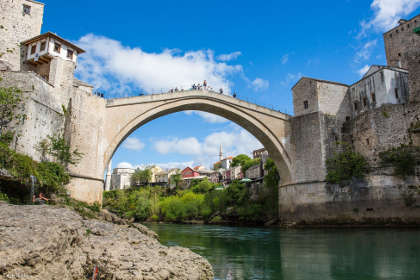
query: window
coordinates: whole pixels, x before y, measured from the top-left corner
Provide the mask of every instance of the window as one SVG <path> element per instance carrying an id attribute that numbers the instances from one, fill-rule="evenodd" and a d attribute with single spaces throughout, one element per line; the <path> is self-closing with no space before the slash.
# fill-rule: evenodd
<path id="1" fill-rule="evenodd" d="M 46 48 L 46 41 L 42 41 L 44 42 L 41 42 L 40 51 L 44 51 Z"/>
<path id="2" fill-rule="evenodd" d="M 350 116 L 346 116 L 346 121 L 350 121 L 351 120 Z"/>
<path id="3" fill-rule="evenodd" d="M 354 110 L 357 111 L 358 109 L 358 103 L 356 102 L 354 102 Z"/>
<path id="4" fill-rule="evenodd" d="M 398 88 L 395 88 L 395 98 L 398 99 L 399 99 Z"/>
<path id="5" fill-rule="evenodd" d="M 36 44 L 31 46 L 31 50 L 30 53 L 33 54 L 36 52 Z"/>
<path id="6" fill-rule="evenodd" d="M 398 53 L 398 56 L 401 57 L 401 53 Z"/>
<path id="7" fill-rule="evenodd" d="M 368 146 L 370 143 L 369 139 L 367 137 L 366 142 Z"/>
<path id="8" fill-rule="evenodd" d="M 55 42 L 54 45 L 54 51 L 58 53 L 60 53 L 61 49 L 61 45 L 59 43 Z"/>
<path id="9" fill-rule="evenodd" d="M 27 5 L 24 4 L 23 7 L 23 15 L 30 15 L 31 13 L 31 6 Z"/>
<path id="10" fill-rule="evenodd" d="M 307 100 L 305 100 L 304 103 L 304 109 L 308 109 L 309 105 Z"/>
<path id="11" fill-rule="evenodd" d="M 376 96 L 374 92 L 371 93 L 372 102 L 375 103 L 376 103 Z"/>
<path id="12" fill-rule="evenodd" d="M 391 33 L 389 37 L 392 38 L 392 34 Z"/>
<path id="13" fill-rule="evenodd" d="M 366 97 L 363 98 L 363 103 L 364 107 L 366 107 L 368 103 L 368 101 Z"/>
<path id="14" fill-rule="evenodd" d="M 73 51 L 69 49 L 67 51 L 67 58 L 72 59 L 73 59 Z"/>

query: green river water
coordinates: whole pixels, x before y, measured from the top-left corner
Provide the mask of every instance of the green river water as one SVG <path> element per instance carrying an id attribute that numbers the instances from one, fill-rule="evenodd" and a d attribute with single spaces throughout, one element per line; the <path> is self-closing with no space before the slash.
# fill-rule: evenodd
<path id="1" fill-rule="evenodd" d="M 288 230 L 273 228 L 259 228 L 195 225 L 161 224 L 148 224 L 147 226 L 158 233 L 162 244 L 170 246 L 177 245 L 189 248 L 193 251 L 207 258 L 212 265 L 215 273 L 215 279 L 284 279 L 327 280 L 331 279 L 360 280 L 388 279 L 393 280 L 420 280 L 420 230 L 400 229 L 310 229 Z"/>

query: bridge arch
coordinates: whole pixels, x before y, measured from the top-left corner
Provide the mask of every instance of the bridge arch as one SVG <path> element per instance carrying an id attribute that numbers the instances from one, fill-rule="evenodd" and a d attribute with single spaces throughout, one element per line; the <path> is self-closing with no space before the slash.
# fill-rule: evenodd
<path id="1" fill-rule="evenodd" d="M 106 106 L 106 147 L 103 161 L 104 171 L 115 152 L 124 140 L 134 131 L 143 125 L 162 116 L 177 112 L 189 110 L 194 110 L 212 113 L 225 118 L 237 124 L 255 136 L 267 150 L 270 156 L 274 161 L 279 171 L 282 185 L 292 181 L 292 166 L 290 153 L 287 149 L 290 125 L 288 115 L 253 104 L 236 99 L 232 97 L 215 93 L 204 91 L 187 91 L 185 92 L 144 96 L 109 100 Z"/>

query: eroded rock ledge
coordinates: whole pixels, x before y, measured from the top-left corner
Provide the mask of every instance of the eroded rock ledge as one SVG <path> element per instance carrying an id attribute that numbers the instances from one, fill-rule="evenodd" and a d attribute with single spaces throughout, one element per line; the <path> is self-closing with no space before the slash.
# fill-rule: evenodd
<path id="1" fill-rule="evenodd" d="M 118 225 L 97 220 L 84 220 L 80 215 L 66 208 L 57 208 L 49 206 L 19 206 L 0 203 L 0 279 L 78 279 L 91 279 L 94 265 L 99 267 L 100 279 L 120 280 L 125 279 L 213 279 L 213 274 L 211 266 L 204 258 L 184 248 L 163 246 L 154 238 L 143 233 L 137 228 L 124 225 Z"/>

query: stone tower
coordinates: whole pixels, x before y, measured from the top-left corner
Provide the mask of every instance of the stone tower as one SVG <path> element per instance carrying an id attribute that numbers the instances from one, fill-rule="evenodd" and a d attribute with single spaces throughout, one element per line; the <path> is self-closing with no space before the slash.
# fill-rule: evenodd
<path id="1" fill-rule="evenodd" d="M 43 20 L 44 4 L 31 0 L 0 0 L 0 64 L 7 65 L 12 71 L 19 71 L 21 68 L 21 64 L 23 56 L 21 49 L 21 42 L 40 34 Z"/>
<path id="2" fill-rule="evenodd" d="M 411 50 L 420 48 L 420 37 L 414 31 L 420 27 L 420 15 L 418 15 L 409 20 L 400 19 L 398 26 L 390 30 L 383 34 L 385 45 L 387 63 L 389 66 L 402 68 L 404 69 L 408 69 L 408 61 L 406 58 L 406 53 Z"/>

